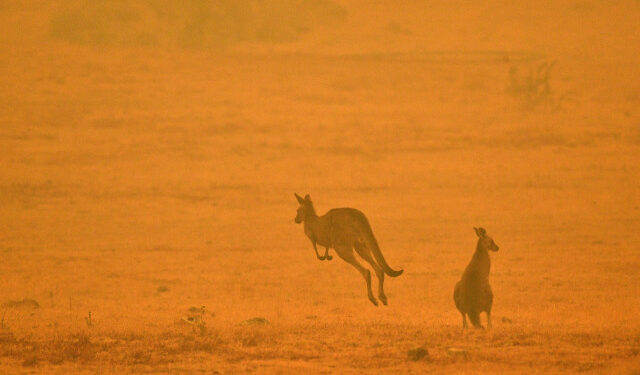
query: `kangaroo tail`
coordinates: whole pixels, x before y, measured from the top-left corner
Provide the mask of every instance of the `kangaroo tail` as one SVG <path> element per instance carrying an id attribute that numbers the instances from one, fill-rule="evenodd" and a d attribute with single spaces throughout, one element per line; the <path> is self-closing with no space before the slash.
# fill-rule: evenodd
<path id="1" fill-rule="evenodd" d="M 469 318 L 470 321 L 475 328 L 484 328 L 481 324 L 480 319 L 479 312 L 475 311 L 469 311 L 467 314 Z"/>
<path id="2" fill-rule="evenodd" d="M 395 277 L 399 276 L 403 273 L 403 269 L 397 270 L 393 270 L 388 264 L 382 254 L 376 239 L 366 217 L 362 213 L 362 217 L 364 221 L 365 240 L 374 257 L 385 273 L 391 277 Z"/>

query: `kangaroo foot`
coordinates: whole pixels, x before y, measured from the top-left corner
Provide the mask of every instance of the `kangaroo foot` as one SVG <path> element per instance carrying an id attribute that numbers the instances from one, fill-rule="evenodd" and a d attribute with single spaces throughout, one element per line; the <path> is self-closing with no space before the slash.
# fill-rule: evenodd
<path id="1" fill-rule="evenodd" d="M 329 261 L 333 259 L 334 258 L 330 255 L 329 254 L 329 248 L 327 248 L 329 247 L 325 248 L 325 251 L 324 258 Z"/>
<path id="2" fill-rule="evenodd" d="M 370 295 L 368 296 L 370 301 L 376 306 L 378 306 L 378 302 L 377 301 L 373 295 Z"/>
<path id="3" fill-rule="evenodd" d="M 379 295 L 378 299 L 382 302 L 384 306 L 388 305 L 387 298 L 385 295 Z"/>

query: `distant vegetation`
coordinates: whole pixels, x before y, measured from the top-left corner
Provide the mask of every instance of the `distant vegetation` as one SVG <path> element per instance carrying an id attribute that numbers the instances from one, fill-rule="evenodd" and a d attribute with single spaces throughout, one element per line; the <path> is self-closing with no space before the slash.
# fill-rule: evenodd
<path id="1" fill-rule="evenodd" d="M 60 6 L 54 13 L 51 20 L 50 30 L 52 37 L 72 42 L 88 44 L 140 45 L 195 48 L 218 48 L 241 42 L 260 42 L 273 43 L 293 41 L 302 34 L 318 26 L 343 20 L 347 14 L 345 9 L 331 0 L 208 0 L 141 0 L 137 1 L 117 0 L 62 0 Z"/>
<path id="2" fill-rule="evenodd" d="M 552 89 L 550 82 L 550 77 L 552 69 L 555 65 L 555 61 L 551 62 L 544 62 L 536 67 L 531 67 L 527 74 L 520 74 L 517 66 L 511 66 L 509 73 L 509 79 L 507 87 L 507 93 L 520 101 L 525 109 L 530 110 L 534 110 L 540 107 L 553 110 L 558 109 L 561 99 Z"/>

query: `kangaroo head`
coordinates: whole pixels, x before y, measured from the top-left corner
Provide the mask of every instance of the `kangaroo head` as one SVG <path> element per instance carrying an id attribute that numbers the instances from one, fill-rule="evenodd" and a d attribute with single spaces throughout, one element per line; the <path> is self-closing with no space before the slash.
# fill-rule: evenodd
<path id="1" fill-rule="evenodd" d="M 295 223 L 302 223 L 308 215 L 315 212 L 309 194 L 308 194 L 303 198 L 295 192 L 294 194 L 300 205 L 297 210 L 297 214 L 295 218 Z"/>
<path id="2" fill-rule="evenodd" d="M 482 227 L 478 228 L 473 227 L 476 233 L 479 238 L 478 243 L 478 249 L 495 251 L 499 251 L 499 248 L 492 238 L 486 234 L 486 230 Z"/>

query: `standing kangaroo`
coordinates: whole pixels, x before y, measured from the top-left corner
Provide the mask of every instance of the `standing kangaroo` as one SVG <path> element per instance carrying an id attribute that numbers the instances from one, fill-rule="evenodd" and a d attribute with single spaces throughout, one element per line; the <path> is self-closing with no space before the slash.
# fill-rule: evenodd
<path id="1" fill-rule="evenodd" d="M 383 304 L 387 306 L 387 298 L 383 290 L 384 274 L 394 277 L 401 275 L 404 270 L 393 270 L 386 262 L 380 250 L 371 228 L 364 214 L 358 210 L 351 208 L 340 208 L 332 209 L 322 216 L 317 215 L 309 195 L 304 198 L 294 194 L 300 205 L 297 210 L 296 223 L 304 223 L 304 232 L 311 241 L 317 256 L 319 260 L 331 260 L 332 258 L 328 253 L 329 248 L 334 248 L 339 257 L 357 269 L 365 279 L 367 286 L 368 298 L 377 307 L 378 303 L 373 294 L 371 288 L 371 272 L 356 259 L 353 250 L 373 268 L 379 281 L 378 298 Z M 317 245 L 325 247 L 325 256 L 320 256 L 317 249 Z"/>
<path id="2" fill-rule="evenodd" d="M 463 328 L 467 328 L 466 314 L 475 328 L 483 328 L 480 322 L 480 312 L 487 312 L 487 323 L 489 328 L 491 328 L 491 311 L 493 299 L 493 295 L 489 281 L 490 265 L 490 259 L 488 250 L 494 251 L 498 251 L 499 248 L 491 237 L 487 236 L 485 228 L 474 228 L 476 233 L 479 238 L 477 243 L 476 250 L 470 262 L 466 268 L 460 280 L 456 285 L 454 291 L 454 297 L 455 305 L 462 315 L 463 323 Z"/>

